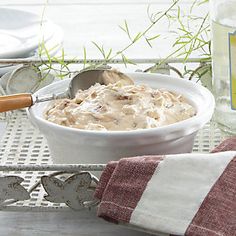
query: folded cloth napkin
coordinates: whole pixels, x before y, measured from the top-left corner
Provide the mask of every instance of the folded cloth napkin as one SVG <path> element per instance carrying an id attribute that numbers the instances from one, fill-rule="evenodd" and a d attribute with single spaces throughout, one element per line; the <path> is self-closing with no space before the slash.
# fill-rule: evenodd
<path id="1" fill-rule="evenodd" d="M 108 221 L 116 223 L 123 224 L 157 235 L 207 235 L 211 236 L 218 235 L 236 236 L 236 138 L 227 140 L 222 143 L 209 154 L 181 154 L 161 156 L 145 156 L 129 158 L 124 158 L 117 162 L 110 162 L 107 166 L 102 174 L 98 185 L 95 192 L 95 197 L 101 200 L 98 209 L 97 215 Z"/>

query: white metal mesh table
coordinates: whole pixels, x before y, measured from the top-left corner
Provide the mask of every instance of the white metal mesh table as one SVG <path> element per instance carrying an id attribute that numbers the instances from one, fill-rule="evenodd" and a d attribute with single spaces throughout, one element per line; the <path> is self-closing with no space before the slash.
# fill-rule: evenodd
<path id="1" fill-rule="evenodd" d="M 13 113 L 9 121 L 6 132 L 1 142 L 0 155 L 1 166 L 28 166 L 29 168 L 23 171 L 19 169 L 20 170 L 5 168 L 3 175 L 16 175 L 23 178 L 22 186 L 28 190 L 34 186 L 36 182 L 40 181 L 41 176 L 48 175 L 51 169 L 45 168 L 49 165 L 53 167 L 52 162 L 46 140 L 40 132 L 31 125 L 24 110 L 20 110 Z M 34 188 L 30 195 L 30 199 L 22 201 L 18 201 L 13 204 L 3 204 L 3 208 L 6 210 L 28 209 L 33 210 L 51 210 L 68 209 L 65 204 L 59 203 L 52 203 L 44 199 L 45 190 L 40 186 Z M 222 140 L 223 136 L 214 122 L 209 122 L 203 129 L 199 131 L 194 143 L 193 152 L 208 152 L 214 148 Z M 61 169 L 63 171 L 65 167 L 62 164 Z M 58 172 L 60 168 L 56 168 Z M 34 169 L 35 166 L 39 168 Z M 29 169 L 32 167 L 33 170 Z"/>

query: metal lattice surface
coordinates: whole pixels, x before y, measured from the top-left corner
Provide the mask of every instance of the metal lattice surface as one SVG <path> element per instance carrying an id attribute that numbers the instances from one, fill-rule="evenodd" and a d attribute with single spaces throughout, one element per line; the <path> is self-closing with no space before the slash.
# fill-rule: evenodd
<path id="1" fill-rule="evenodd" d="M 0 165 L 45 165 L 52 164 L 52 162 L 46 140 L 40 132 L 31 125 L 24 110 L 20 110 L 13 113 L 9 120 L 6 132 L 1 141 L 0 154 Z M 193 152 L 208 152 L 214 148 L 215 146 L 219 144 L 223 137 L 220 131 L 214 122 L 210 122 L 203 129 L 199 131 L 194 144 Z M 6 207 L 14 209 L 16 208 L 21 209 L 27 208 L 28 209 L 38 209 L 51 210 L 66 209 L 65 204 L 53 203 L 44 200 L 45 190 L 39 185 L 31 194 L 30 200 L 19 201 Z M 4 172 L 4 175 L 16 175 L 23 178 L 22 186 L 27 190 L 40 180 L 40 177 L 50 172 L 46 171 L 14 171 L 9 172 Z"/>
<path id="2" fill-rule="evenodd" d="M 8 126 L 4 136 L 1 143 L 0 156 L 0 160 L 2 165 L 9 165 L 13 164 L 22 165 L 22 164 L 29 165 L 41 165 L 52 164 L 52 163 L 46 141 L 39 131 L 33 127 L 30 123 L 28 119 L 25 111 L 21 110 L 20 111 L 14 112 L 9 120 Z M 58 204 L 52 203 L 45 201 L 43 197 L 45 193 L 40 186 L 31 194 L 31 200 L 20 201 L 12 205 L 20 207 L 61 207 L 65 204 Z M 6 174 L 21 176 L 25 181 L 21 184 L 27 189 L 39 181 L 40 177 L 48 173 L 42 171 L 38 172 L 34 172 L 30 171 L 26 172 L 15 171 L 13 172 L 9 172 Z"/>

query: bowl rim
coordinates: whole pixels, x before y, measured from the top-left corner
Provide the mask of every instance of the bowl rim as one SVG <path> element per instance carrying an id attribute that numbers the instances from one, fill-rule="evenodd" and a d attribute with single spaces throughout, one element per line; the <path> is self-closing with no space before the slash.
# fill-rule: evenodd
<path id="1" fill-rule="evenodd" d="M 149 135 L 153 133 L 157 134 L 158 133 L 162 134 L 164 133 L 168 134 L 175 133 L 179 131 L 180 135 L 183 133 L 186 135 L 190 134 L 196 131 L 202 127 L 208 120 L 209 121 L 212 116 L 215 106 L 215 100 L 213 94 L 207 89 L 201 85 L 191 81 L 172 76 L 155 73 L 152 74 L 152 76 L 155 75 L 155 76 L 169 79 L 179 79 L 182 83 L 187 84 L 191 84 L 198 89 L 205 98 L 206 101 L 204 110 L 202 110 L 201 114 L 198 113 L 194 116 L 184 120 L 171 124 L 153 128 L 132 130 L 114 131 L 108 131 L 88 130 L 75 128 L 59 125 L 37 116 L 33 113 L 34 106 L 27 108 L 27 114 L 31 121 L 35 121 L 40 124 L 51 128 L 55 130 L 64 132 L 67 131 L 71 133 L 85 135 L 90 135 L 103 137 L 123 136 Z M 129 75 L 151 75 L 146 73 L 142 72 L 134 72 L 132 73 L 126 73 Z M 66 79 L 58 81 L 53 84 L 59 84 L 66 80 L 68 81 L 71 79 Z M 200 118 L 207 121 L 202 123 L 197 122 Z M 46 88 L 52 85 L 51 84 L 39 90 L 35 94 Z M 183 132 L 183 128 L 188 127 L 188 131 Z"/>

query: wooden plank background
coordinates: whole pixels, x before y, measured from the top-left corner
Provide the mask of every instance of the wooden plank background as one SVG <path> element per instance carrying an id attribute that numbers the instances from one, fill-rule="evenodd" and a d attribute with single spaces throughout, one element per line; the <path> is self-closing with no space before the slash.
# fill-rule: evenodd
<path id="1" fill-rule="evenodd" d="M 143 31 L 150 23 L 147 16 L 147 9 L 149 4 L 154 12 L 166 9 L 171 4 L 172 0 L 152 0 L 148 1 L 142 0 L 85 0 L 51 0 L 47 1 L 37 0 L 0 0 L 0 7 L 5 7 L 29 11 L 41 15 L 46 4 L 45 17 L 49 18 L 63 29 L 64 33 L 64 44 L 66 55 L 82 57 L 83 53 L 83 47 L 86 47 L 88 57 L 100 57 L 100 53 L 90 41 L 94 41 L 106 49 L 112 48 L 114 52 L 121 50 L 125 46 L 129 43 L 128 36 L 118 27 L 127 20 L 132 35 Z M 163 20 L 155 26 L 148 36 L 151 37 L 156 34 L 161 34 L 160 39 L 156 40 L 152 48 L 148 46 L 144 39 L 128 50 L 126 56 L 133 58 L 155 58 L 164 57 L 169 54 L 173 41 L 173 37 L 176 36 L 173 32 L 169 32 L 167 20 Z M 191 5 L 192 1 L 181 0 L 181 8 L 186 9 Z"/>

